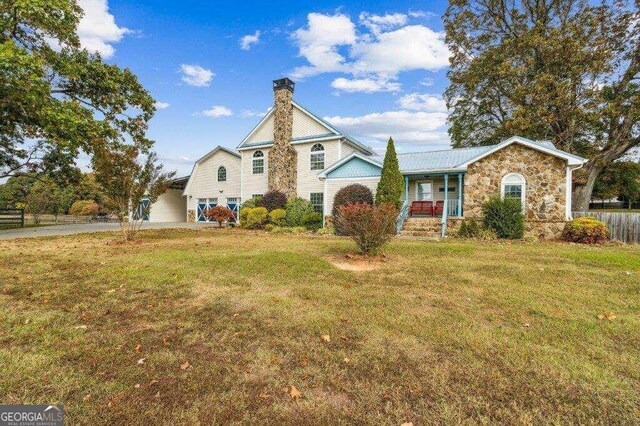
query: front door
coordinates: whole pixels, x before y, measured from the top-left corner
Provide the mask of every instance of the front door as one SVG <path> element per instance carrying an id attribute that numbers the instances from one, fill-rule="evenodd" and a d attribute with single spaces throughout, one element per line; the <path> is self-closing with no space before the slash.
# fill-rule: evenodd
<path id="1" fill-rule="evenodd" d="M 415 184 L 417 185 L 416 190 L 416 201 L 433 201 L 433 185 L 432 181 L 419 181 Z"/>

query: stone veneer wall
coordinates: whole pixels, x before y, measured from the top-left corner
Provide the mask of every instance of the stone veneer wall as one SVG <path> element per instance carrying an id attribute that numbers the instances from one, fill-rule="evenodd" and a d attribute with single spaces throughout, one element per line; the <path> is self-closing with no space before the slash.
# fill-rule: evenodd
<path id="1" fill-rule="evenodd" d="M 509 173 L 519 173 L 523 175 L 526 181 L 525 216 L 527 235 L 545 238 L 554 238 L 559 236 L 565 226 L 566 192 L 566 161 L 551 155 L 515 143 L 469 165 L 464 180 L 464 217 L 482 219 L 482 205 L 491 195 L 500 194 L 502 178 Z"/>
<path id="2" fill-rule="evenodd" d="M 188 210 L 187 213 L 187 222 L 190 223 L 195 223 L 196 221 L 196 214 L 195 210 Z"/>
<path id="3" fill-rule="evenodd" d="M 269 150 L 268 167 L 268 186 L 269 190 L 276 190 L 286 193 L 288 198 L 296 197 L 297 179 L 297 154 L 290 142 L 292 137 L 293 116 L 292 91 L 287 88 L 280 88 L 275 90 L 274 94 L 275 98 L 273 147 Z"/>

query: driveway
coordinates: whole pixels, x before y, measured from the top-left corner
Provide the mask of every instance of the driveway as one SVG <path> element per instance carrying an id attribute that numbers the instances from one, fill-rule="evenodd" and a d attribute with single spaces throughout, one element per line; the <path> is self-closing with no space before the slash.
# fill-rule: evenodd
<path id="1" fill-rule="evenodd" d="M 120 227 L 118 223 L 92 223 L 88 224 L 77 224 L 57 225 L 27 228 L 18 228 L 14 229 L 0 230 L 0 240 L 5 239 L 11 239 L 68 235 L 88 233 L 116 231 L 120 231 Z M 214 226 L 211 224 L 203 224 L 179 222 L 175 223 L 144 223 L 141 229 L 157 229 L 176 228 L 199 229 L 205 226 Z"/>

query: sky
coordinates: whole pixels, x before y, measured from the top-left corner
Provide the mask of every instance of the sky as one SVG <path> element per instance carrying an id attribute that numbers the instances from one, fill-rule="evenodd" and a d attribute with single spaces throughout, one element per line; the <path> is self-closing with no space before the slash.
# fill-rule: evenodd
<path id="1" fill-rule="evenodd" d="M 194 161 L 218 145 L 235 148 L 273 104 L 272 80 L 287 76 L 296 82 L 294 99 L 314 113 L 327 119 L 338 128 L 382 153 L 389 135 L 394 138 L 398 152 L 424 151 L 449 148 L 446 107 L 442 95 L 448 84 L 446 76 L 449 52 L 445 44 L 441 16 L 446 7 L 446 1 L 427 2 L 398 0 L 334 2 L 212 1 L 78 0 L 85 13 L 77 31 L 85 48 L 101 53 L 106 61 L 131 69 L 156 100 L 157 112 L 150 124 L 149 137 L 156 141 L 155 149 L 165 166 L 181 175 L 189 174 Z"/>

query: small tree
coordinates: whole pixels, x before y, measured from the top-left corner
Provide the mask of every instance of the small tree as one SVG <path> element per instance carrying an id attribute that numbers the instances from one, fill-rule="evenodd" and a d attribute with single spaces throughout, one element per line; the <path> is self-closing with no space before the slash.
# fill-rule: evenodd
<path id="1" fill-rule="evenodd" d="M 287 197 L 285 193 L 275 190 L 270 191 L 266 192 L 258 202 L 258 206 L 267 208 L 266 209 L 270 212 L 277 209 L 284 209 L 286 205 L 287 201 Z"/>
<path id="2" fill-rule="evenodd" d="M 304 217 L 308 214 L 314 212 L 311 202 L 302 198 L 296 197 L 288 201 L 286 205 L 286 221 L 288 226 L 293 227 L 300 226 L 304 226 Z"/>
<path id="3" fill-rule="evenodd" d="M 332 212 L 334 227 L 337 235 L 346 235 L 342 229 L 339 220 L 337 220 L 340 214 L 340 207 L 350 204 L 354 204 L 363 203 L 373 205 L 373 196 L 370 189 L 363 185 L 359 184 L 354 184 L 343 187 L 339 190 L 334 197 Z"/>
<path id="4" fill-rule="evenodd" d="M 234 217 L 232 210 L 224 206 L 216 206 L 205 211 L 205 216 L 210 220 L 216 220 L 220 227 L 222 227 L 223 223 L 230 220 Z"/>
<path id="5" fill-rule="evenodd" d="M 394 236 L 396 232 L 396 220 L 398 212 L 394 205 L 390 204 L 383 204 L 379 206 L 375 206 L 365 203 L 357 203 L 339 207 L 339 214 L 336 219 L 344 233 L 352 238 L 356 243 L 361 251 L 366 254 L 377 254 L 380 248 Z"/>
<path id="6" fill-rule="evenodd" d="M 389 137 L 380 180 L 377 187 L 375 201 L 376 205 L 380 205 L 386 203 L 392 203 L 397 209 L 402 205 L 402 197 L 404 184 L 404 180 L 400 170 L 393 139 Z"/>
<path id="7" fill-rule="evenodd" d="M 105 205 L 108 210 L 117 216 L 123 234 L 126 241 L 132 240 L 142 225 L 144 217 L 149 214 L 150 206 L 168 189 L 175 172 L 165 173 L 162 167 L 157 161 L 157 155 L 153 152 L 148 152 L 142 161 L 139 150 L 133 146 L 121 146 L 120 149 L 108 151 L 104 149 L 94 156 L 93 163 L 96 180 L 101 185 L 105 195 Z M 149 200 L 145 208 L 141 202 L 143 198 Z"/>
<path id="8" fill-rule="evenodd" d="M 27 211 L 33 215 L 35 225 L 40 223 L 40 217 L 42 214 L 51 213 L 54 209 L 60 198 L 60 190 L 53 182 L 47 179 L 37 180 L 30 188 L 24 200 Z"/>
<path id="9" fill-rule="evenodd" d="M 525 224 L 521 203 L 519 199 L 507 197 L 502 198 L 498 195 L 494 195 L 482 206 L 483 216 L 483 227 L 493 230 L 498 238 L 513 239 L 520 239 L 524 236 Z"/>

